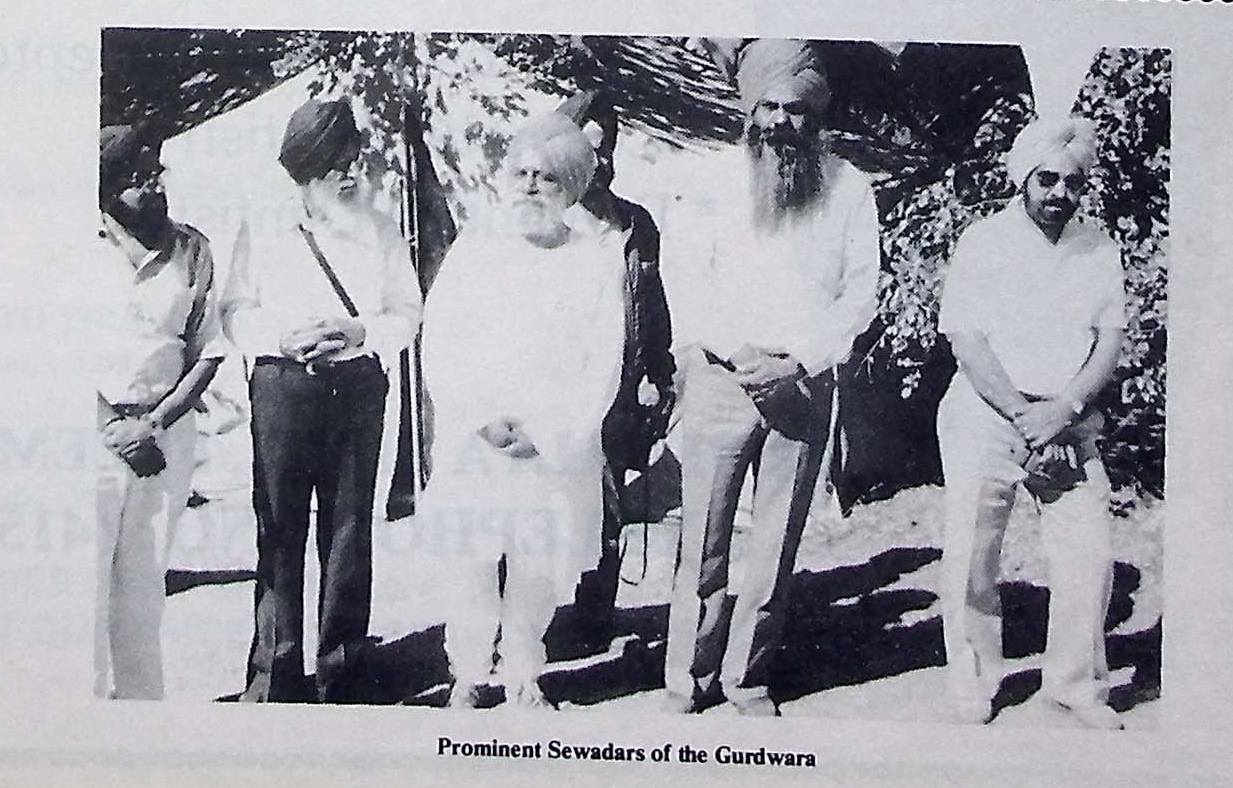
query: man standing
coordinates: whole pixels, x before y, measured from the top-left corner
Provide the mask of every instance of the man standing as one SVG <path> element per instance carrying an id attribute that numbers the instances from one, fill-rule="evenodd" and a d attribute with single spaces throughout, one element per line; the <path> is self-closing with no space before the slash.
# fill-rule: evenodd
<path id="1" fill-rule="evenodd" d="M 164 693 L 160 633 L 164 604 L 166 563 L 176 524 L 186 505 L 194 463 L 195 421 L 192 408 L 213 377 L 224 354 L 220 341 L 212 255 L 207 239 L 194 228 L 171 221 L 162 182 L 161 139 L 146 125 L 107 125 L 101 129 L 99 198 L 102 226 L 99 236 L 109 244 L 106 277 L 114 286 L 114 298 L 122 308 L 115 331 L 106 332 L 108 372 L 97 389 L 98 419 L 103 444 L 111 453 L 102 469 L 98 494 L 98 586 L 95 631 L 95 694 L 114 698 L 161 699 Z"/>
<path id="2" fill-rule="evenodd" d="M 278 159 L 300 189 L 294 220 L 268 227 L 240 227 L 222 309 L 223 328 L 243 352 L 249 365 L 258 557 L 254 633 L 242 701 L 344 701 L 367 639 L 371 602 L 371 522 L 389 368 L 415 336 L 422 300 L 407 249 L 392 222 L 374 209 L 372 188 L 359 172 L 360 137 L 349 102 L 311 100 L 292 113 Z M 311 502 L 315 498 L 320 580 L 315 690 L 307 685 L 303 668 L 303 574 Z"/>
<path id="3" fill-rule="evenodd" d="M 847 357 L 855 337 L 867 327 L 875 312 L 879 254 L 877 213 L 871 188 L 865 176 L 830 152 L 821 117 L 831 96 L 822 65 L 809 42 L 758 39 L 735 54 L 736 77 L 746 120 L 745 144 L 750 182 L 742 221 L 728 215 L 668 234 L 674 270 L 697 276 L 690 282 L 675 278 L 668 291 L 678 335 L 681 388 L 682 537 L 670 613 L 666 674 L 668 706 L 676 711 L 696 711 L 718 684 L 742 714 L 778 714 L 767 687 L 769 669 L 780 641 L 795 556 L 830 433 L 835 366 Z M 755 466 L 752 527 L 744 548 L 742 582 L 734 583 L 735 604 L 728 606 L 730 552 L 736 506 L 749 466 Z"/>
<path id="4" fill-rule="evenodd" d="M 984 723 L 994 716 L 991 701 L 1002 678 L 1001 610 L 997 583 L 1002 539 L 1020 481 L 1039 503 L 1050 588 L 1048 635 L 1042 670 L 1044 695 L 1088 726 L 1108 729 L 1122 726 L 1106 703 L 1108 684 L 1103 625 L 1112 581 L 1108 480 L 1095 443 L 1104 420 L 1090 403 L 1112 379 L 1124 338 L 1123 276 L 1118 247 L 1097 229 L 1072 220 L 1096 153 L 1095 131 L 1087 120 L 1071 118 L 1053 122 L 1037 121 L 1022 131 L 1008 157 L 1009 174 L 1022 191 L 1005 209 L 967 229 L 958 243 L 943 295 L 939 329 L 949 337 L 959 368 L 941 405 L 937 422 L 947 492 L 941 597 L 948 668 L 948 687 L 958 717 Z"/>
<path id="5" fill-rule="evenodd" d="M 609 97 L 586 90 L 563 102 L 556 110 L 580 126 L 595 146 L 597 168 L 578 206 L 600 233 L 613 232 L 623 236 L 625 333 L 621 379 L 617 395 L 604 420 L 602 436 L 606 465 L 604 475 L 604 507 L 599 565 L 584 574 L 577 593 L 575 609 L 583 638 L 590 643 L 604 643 L 611 635 L 620 568 L 619 542 L 623 518 L 622 501 L 627 470 L 646 471 L 652 446 L 666 436 L 669 416 L 675 401 L 673 378 L 676 367 L 671 351 L 672 334 L 667 302 L 659 270 L 660 232 L 650 213 L 643 206 L 613 194 L 614 157 L 618 131 L 618 115 Z"/>

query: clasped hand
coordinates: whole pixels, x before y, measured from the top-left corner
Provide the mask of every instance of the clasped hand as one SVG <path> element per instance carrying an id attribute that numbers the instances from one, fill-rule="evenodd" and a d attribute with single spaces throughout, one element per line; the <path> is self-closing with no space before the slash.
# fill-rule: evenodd
<path id="1" fill-rule="evenodd" d="M 153 437 L 155 428 L 149 419 L 138 417 L 125 417 L 115 419 L 106 424 L 102 430 L 102 439 L 105 446 L 116 455 L 122 457 L 132 451 L 141 443 Z"/>
<path id="2" fill-rule="evenodd" d="M 511 417 L 501 417 L 480 428 L 479 435 L 494 448 L 504 454 L 517 459 L 529 459 L 539 455 L 537 448 L 523 430 L 521 420 Z"/>
<path id="3" fill-rule="evenodd" d="M 729 359 L 738 382 L 755 401 L 765 398 L 782 385 L 800 380 L 806 376 L 806 372 L 802 364 L 794 357 L 785 351 L 778 351 L 745 344 Z"/>
<path id="4" fill-rule="evenodd" d="M 1032 450 L 1038 449 L 1049 443 L 1071 424 L 1075 413 L 1068 403 L 1058 399 L 1045 399 L 1029 403 L 1013 415 L 1012 422 Z"/>
<path id="5" fill-rule="evenodd" d="M 361 347 L 366 337 L 366 331 L 362 322 L 355 318 L 329 317 L 314 320 L 283 335 L 280 341 L 280 350 L 284 356 L 301 363 L 306 363 L 319 359 L 328 360 L 345 349 Z"/>

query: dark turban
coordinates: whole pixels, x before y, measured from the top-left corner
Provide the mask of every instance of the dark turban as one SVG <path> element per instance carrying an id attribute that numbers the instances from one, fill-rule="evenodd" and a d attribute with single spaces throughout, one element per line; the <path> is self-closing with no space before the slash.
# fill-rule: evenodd
<path id="1" fill-rule="evenodd" d="M 565 189 L 571 204 L 581 198 L 588 186 L 596 167 L 596 156 L 590 142 L 577 125 L 564 115 L 554 111 L 546 113 L 530 121 L 516 133 L 510 144 L 508 156 L 512 157 L 519 151 L 530 149 L 543 151 L 553 168 L 553 172 Z"/>
<path id="2" fill-rule="evenodd" d="M 586 90 L 569 97 L 556 107 L 555 111 L 569 119 L 580 128 L 585 128 L 589 120 L 594 122 L 602 129 L 603 136 L 599 146 L 601 150 L 610 150 L 615 147 L 617 131 L 617 116 L 615 107 L 609 95 L 595 90 Z"/>
<path id="3" fill-rule="evenodd" d="M 831 96 L 825 73 L 816 52 L 807 41 L 780 39 L 759 39 L 750 42 L 740 50 L 736 64 L 736 78 L 742 111 L 748 116 L 772 86 L 787 86 L 799 98 L 819 111 L 825 108 Z"/>
<path id="4" fill-rule="evenodd" d="M 302 185 L 324 176 L 336 164 L 347 149 L 359 141 L 359 134 L 349 101 L 343 99 L 328 101 L 309 99 L 291 115 L 284 134 L 278 159 L 295 182 Z"/>
<path id="5" fill-rule="evenodd" d="M 157 165 L 161 152 L 162 140 L 152 132 L 148 123 L 133 125 L 104 125 L 100 131 L 100 153 L 99 176 L 100 194 L 114 194 L 121 190 L 135 172 L 143 166 L 153 169 Z"/>

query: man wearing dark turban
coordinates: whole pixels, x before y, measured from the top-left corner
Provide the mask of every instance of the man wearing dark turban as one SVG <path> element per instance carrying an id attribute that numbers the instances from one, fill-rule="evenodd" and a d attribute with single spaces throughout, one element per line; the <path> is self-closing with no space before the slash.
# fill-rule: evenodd
<path id="1" fill-rule="evenodd" d="M 1124 338 L 1124 289 L 1119 247 L 1096 228 L 1073 220 L 1096 150 L 1095 130 L 1087 120 L 1069 118 L 1034 122 L 1020 134 L 1006 161 L 1012 178 L 1023 192 L 1001 211 L 969 227 L 958 241 L 942 298 L 939 329 L 948 336 L 959 367 L 939 408 L 938 433 L 946 485 L 946 512 L 941 589 L 949 691 L 955 713 L 964 720 L 983 724 L 996 714 L 992 702 L 1003 676 L 999 569 L 1002 540 L 1019 484 L 1038 502 L 1050 589 L 1048 635 L 1042 666 L 1042 695 L 1089 727 L 1109 729 L 1122 727 L 1106 700 L 1109 686 L 1103 631 L 1112 578 L 1108 480 L 1096 444 L 1104 420 L 1092 402 L 1112 380 Z"/>
<path id="2" fill-rule="evenodd" d="M 349 102 L 310 100 L 294 112 L 287 126 L 278 160 L 300 189 L 294 220 L 269 226 L 241 224 L 222 307 L 224 330 L 246 356 L 250 377 L 258 556 L 254 631 L 243 701 L 346 701 L 367 645 L 371 602 L 371 524 L 389 370 L 415 336 L 421 309 L 421 294 L 408 251 L 393 222 L 373 207 L 374 190 L 360 169 L 360 137 Z M 308 687 L 303 670 L 303 593 L 305 550 L 311 500 L 316 499 L 316 535 L 320 572 L 316 687 Z"/>
<path id="3" fill-rule="evenodd" d="M 829 465 L 835 367 L 849 355 L 855 337 L 867 328 L 874 314 L 879 258 L 877 214 L 869 181 L 854 168 L 830 153 L 822 118 L 830 95 L 824 70 L 809 42 L 759 40 L 735 52 L 736 78 L 746 119 L 745 147 L 750 185 L 747 197 L 730 201 L 742 214 L 700 218 L 693 227 L 665 234 L 665 249 L 671 260 L 669 290 L 683 382 L 679 405 L 683 493 L 680 555 L 671 604 L 666 674 L 669 708 L 694 712 L 722 693 L 741 713 L 759 715 L 779 712 L 766 687 L 780 640 L 795 556 L 820 469 Z M 729 586 L 730 550 L 738 499 L 751 464 L 756 468 L 752 529 L 747 535 L 740 589 Z"/>
<path id="4" fill-rule="evenodd" d="M 626 495 L 625 475 L 629 470 L 646 471 L 654 442 L 665 437 L 675 396 L 672 383 L 676 365 L 671 354 L 671 324 L 659 268 L 660 230 L 645 207 L 613 194 L 611 184 L 615 175 L 613 162 L 618 132 L 618 117 L 609 97 L 586 90 L 564 101 L 557 109 L 586 132 L 594 147 L 598 166 L 578 205 L 599 225 L 598 233 L 614 233 L 623 238 L 625 321 L 625 339 L 621 381 L 617 395 L 603 422 L 603 442 L 606 461 L 600 561 L 596 569 L 583 574 L 575 604 L 576 620 L 585 642 L 604 644 L 611 632 L 620 568 L 619 541 L 623 517 L 622 500 Z"/>
<path id="5" fill-rule="evenodd" d="M 162 182 L 161 139 L 148 125 L 103 127 L 100 134 L 99 200 L 108 280 L 114 285 L 118 322 L 102 335 L 111 352 L 108 373 L 98 386 L 98 411 L 102 442 L 112 455 L 101 473 L 98 502 L 98 587 L 95 634 L 96 694 L 117 698 L 160 699 L 164 693 L 160 632 L 165 597 L 164 574 L 175 527 L 188 499 L 196 434 L 193 406 L 209 384 L 222 359 L 212 254 L 207 239 L 194 228 L 170 220 Z"/>

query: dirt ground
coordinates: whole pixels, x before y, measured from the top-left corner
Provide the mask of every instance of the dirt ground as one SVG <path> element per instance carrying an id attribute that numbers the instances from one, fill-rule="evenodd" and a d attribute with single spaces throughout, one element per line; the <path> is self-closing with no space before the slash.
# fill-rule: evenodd
<path id="1" fill-rule="evenodd" d="M 816 508 L 802 542 L 780 670 L 771 686 L 785 716 L 929 722 L 949 719 L 943 695 L 941 626 L 937 598 L 941 489 L 928 487 L 903 491 L 890 500 L 859 506 L 846 518 L 824 502 Z M 241 691 L 251 625 L 254 526 L 247 489 L 237 474 L 205 474 L 202 485 L 211 502 L 189 511 L 176 537 L 164 634 L 168 698 L 203 703 Z M 659 711 L 667 604 L 679 525 L 678 512 L 670 512 L 658 523 L 628 525 L 623 534 L 624 556 L 615 637 L 610 645 L 583 649 L 571 642 L 569 608 L 561 610 L 548 636 L 550 665 L 542 684 L 564 712 L 602 714 L 606 710 Z M 439 622 L 430 605 L 431 557 L 418 547 L 415 517 L 375 524 L 372 634 L 382 637 L 367 702 L 436 705 L 443 700 L 446 680 Z M 1129 729 L 1154 729 L 1158 723 L 1160 686 L 1161 540 L 1162 504 L 1137 509 L 1115 523 L 1115 588 L 1107 628 L 1114 688 L 1110 699 Z M 1037 696 L 1047 594 L 1035 518 L 1029 506 L 1019 506 L 1007 536 L 1003 564 L 1006 650 L 1010 675 L 1003 685 L 993 725 L 1062 728 L 1079 724 Z M 305 609 L 314 610 L 316 575 L 309 561 Z M 732 714 L 725 703 L 703 713 Z M 244 450 L 236 441 L 228 453 Z"/>

